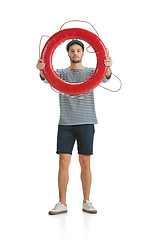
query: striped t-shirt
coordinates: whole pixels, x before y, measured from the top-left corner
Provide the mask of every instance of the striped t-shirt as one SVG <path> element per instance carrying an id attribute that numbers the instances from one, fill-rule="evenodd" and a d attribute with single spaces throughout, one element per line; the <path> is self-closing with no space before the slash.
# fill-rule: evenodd
<path id="1" fill-rule="evenodd" d="M 72 97 L 65 94 L 59 94 L 60 114 L 59 125 L 71 125 L 92 124 L 98 124 L 97 120 L 95 108 L 94 94 L 94 90 L 93 90 L 89 92 L 89 93 L 85 98 L 81 98 L 79 97 L 84 96 L 87 94 L 83 94 L 78 96 L 74 95 L 72 99 Z M 86 79 L 90 77 L 93 73 L 95 69 L 86 67 L 85 68 L 77 70 L 67 69 L 57 69 L 56 72 L 61 79 L 67 82 L 73 83 L 77 83 L 82 82 Z M 109 80 L 105 77 L 102 82 L 106 82 Z M 46 79 L 45 82 L 47 82 Z"/>

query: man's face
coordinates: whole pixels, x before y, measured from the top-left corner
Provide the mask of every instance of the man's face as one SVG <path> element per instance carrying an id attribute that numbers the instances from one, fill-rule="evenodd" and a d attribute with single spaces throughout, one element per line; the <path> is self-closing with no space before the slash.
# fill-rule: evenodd
<path id="1" fill-rule="evenodd" d="M 75 43 L 76 44 L 71 45 L 69 49 L 68 56 L 69 56 L 72 63 L 80 63 L 82 60 L 82 58 L 84 54 L 83 50 L 81 46 Z"/>

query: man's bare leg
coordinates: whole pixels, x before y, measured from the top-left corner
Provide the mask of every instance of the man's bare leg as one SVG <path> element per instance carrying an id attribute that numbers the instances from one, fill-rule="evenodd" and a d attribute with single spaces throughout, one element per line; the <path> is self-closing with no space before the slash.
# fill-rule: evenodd
<path id="1" fill-rule="evenodd" d="M 58 179 L 59 195 L 59 202 L 62 202 L 60 203 L 66 205 L 66 197 L 67 187 L 69 179 L 69 173 L 68 171 L 71 160 L 71 155 L 69 154 L 60 154 L 59 157 L 59 168 Z"/>
<path id="2" fill-rule="evenodd" d="M 81 177 L 83 193 L 84 196 L 83 203 L 87 202 L 86 201 L 86 200 L 90 201 L 89 200 L 91 185 L 91 177 L 92 179 L 91 175 L 90 162 L 90 155 L 79 155 L 79 160 L 81 168 Z"/>

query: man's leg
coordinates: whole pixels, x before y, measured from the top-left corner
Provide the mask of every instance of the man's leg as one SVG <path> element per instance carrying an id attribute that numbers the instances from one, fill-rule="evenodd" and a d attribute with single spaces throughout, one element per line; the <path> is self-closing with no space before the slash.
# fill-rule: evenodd
<path id="1" fill-rule="evenodd" d="M 89 200 L 91 185 L 91 177 L 92 179 L 91 175 L 90 162 L 90 155 L 79 155 L 79 160 L 81 168 L 81 177 L 83 193 L 84 196 L 83 203 L 87 202 L 86 201 L 86 200 L 90 201 Z"/>
<path id="2" fill-rule="evenodd" d="M 59 154 L 59 168 L 58 179 L 59 195 L 59 202 L 60 202 L 65 205 L 66 205 L 66 197 L 67 187 L 69 179 L 69 173 L 68 171 L 71 160 L 71 154 Z"/>

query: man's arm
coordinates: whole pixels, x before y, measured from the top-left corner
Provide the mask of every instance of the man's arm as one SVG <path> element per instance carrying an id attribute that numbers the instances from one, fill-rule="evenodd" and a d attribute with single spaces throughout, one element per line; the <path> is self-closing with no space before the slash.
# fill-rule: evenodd
<path id="1" fill-rule="evenodd" d="M 112 72 L 110 67 L 109 66 L 107 70 L 106 77 L 108 79 L 110 79 Z"/>
<path id="2" fill-rule="evenodd" d="M 110 56 L 109 55 L 106 59 L 105 61 L 104 59 L 104 63 L 107 67 L 108 65 L 107 73 L 106 74 L 106 78 L 109 79 L 110 79 L 112 72 L 110 67 L 112 66 L 112 60 Z"/>
<path id="3" fill-rule="evenodd" d="M 41 60 L 43 59 L 39 59 L 37 65 L 36 66 L 37 68 L 40 72 L 40 76 L 41 80 L 43 80 L 44 82 L 45 78 L 44 75 L 43 75 L 41 70 L 45 67 L 45 63 Z"/>
<path id="4" fill-rule="evenodd" d="M 43 82 L 45 79 L 45 78 L 41 71 L 40 72 L 40 77 Z"/>

